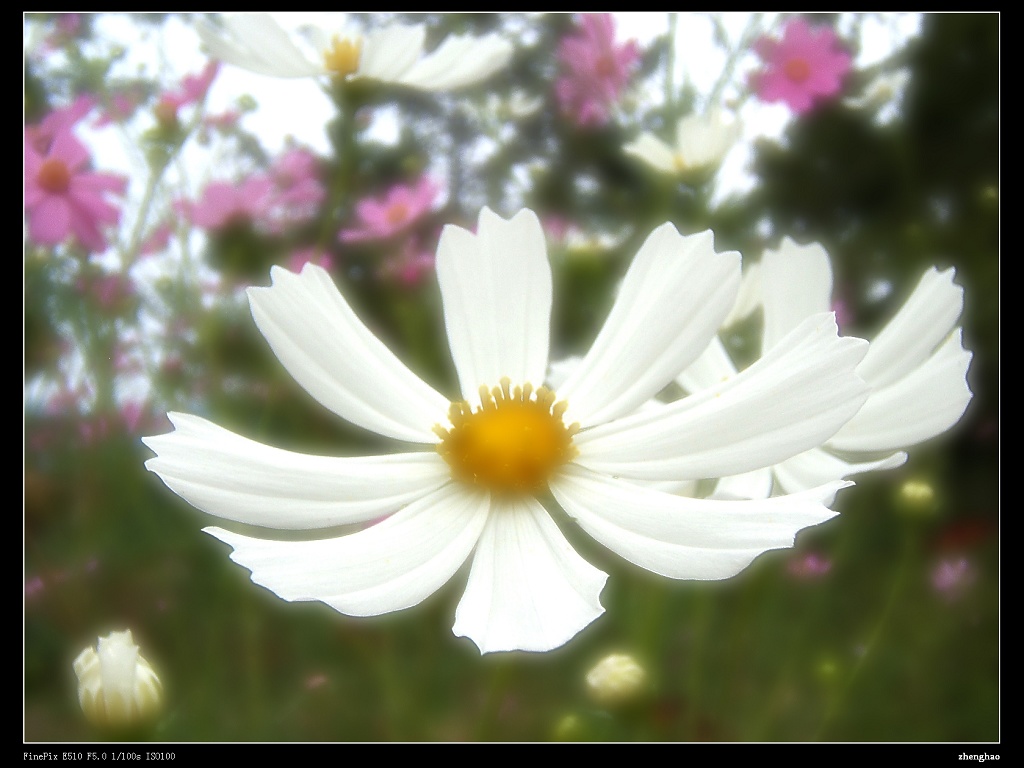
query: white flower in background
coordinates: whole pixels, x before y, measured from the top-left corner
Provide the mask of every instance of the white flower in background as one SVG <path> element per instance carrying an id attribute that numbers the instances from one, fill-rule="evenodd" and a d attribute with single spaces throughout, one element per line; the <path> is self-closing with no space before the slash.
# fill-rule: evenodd
<path id="1" fill-rule="evenodd" d="M 159 711 L 161 704 L 162 686 L 152 667 L 139 653 L 129 629 L 98 638 L 97 648 L 86 647 L 72 663 L 79 682 L 78 696 L 81 706 L 88 719 L 97 725 L 115 727 L 131 725 L 150 719 Z"/>
<path id="2" fill-rule="evenodd" d="M 881 124 L 888 123 L 899 114 L 899 109 L 907 86 L 910 80 L 910 72 L 904 68 L 893 72 L 885 72 L 872 79 L 862 90 L 861 94 L 855 97 L 850 96 L 843 99 L 843 103 L 850 108 L 876 111 L 876 121 Z"/>
<path id="3" fill-rule="evenodd" d="M 717 169 L 727 153 L 739 137 L 740 125 L 738 121 L 725 122 L 721 110 L 713 109 L 704 115 L 691 115 L 683 118 L 677 122 L 675 146 L 670 146 L 652 133 L 645 132 L 624 147 L 625 152 L 636 157 L 658 171 L 670 175 L 690 176 Z"/>
<path id="4" fill-rule="evenodd" d="M 945 432 L 960 420 L 972 396 L 965 377 L 973 354 L 964 349 L 958 320 L 963 310 L 963 288 L 953 282 L 954 269 L 939 271 L 933 267 L 927 270 L 906 303 L 876 336 L 857 371 L 872 389 L 861 411 L 820 446 L 768 468 L 720 480 L 714 496 L 725 498 L 755 498 L 767 496 L 774 489 L 792 493 L 865 471 L 902 466 L 908 456 L 901 450 Z M 831 306 L 833 276 L 828 254 L 818 243 L 802 246 L 785 237 L 778 251 L 766 251 L 758 270 L 752 272 L 751 285 L 759 292 L 764 314 L 762 353 L 769 354 L 800 322 Z M 710 393 L 736 375 L 736 368 L 717 336 L 697 361 L 676 380 L 689 393 Z M 748 296 L 747 312 L 754 307 Z"/>
<path id="5" fill-rule="evenodd" d="M 866 351 L 866 341 L 838 337 L 833 315 L 819 314 L 799 324 L 760 361 L 713 395 L 687 398 L 661 408 L 654 419 L 639 409 L 707 346 L 735 299 L 741 273 L 738 252 L 715 253 L 711 231 L 683 237 L 668 223 L 656 229 L 639 249 L 594 346 L 555 393 L 542 386 L 548 362 L 553 282 L 540 221 L 527 209 L 506 221 L 484 208 L 475 233 L 450 225 L 441 234 L 436 261 L 447 335 L 463 398 L 452 403 L 408 369 L 361 323 L 324 270 L 307 264 L 299 275 L 274 267 L 271 286 L 248 289 L 253 318 L 282 364 L 316 400 L 346 420 L 384 436 L 421 446 L 419 451 L 355 458 L 332 458 L 291 453 L 243 438 L 196 416 L 171 413 L 174 432 L 144 439 L 157 455 L 146 463 L 169 488 L 202 510 L 228 520 L 270 528 L 305 530 L 386 519 L 349 535 L 303 541 L 256 538 L 213 527 L 204 530 L 234 548 L 231 559 L 252 571 L 252 579 L 287 600 L 319 600 L 348 615 L 376 615 L 415 606 L 442 586 L 471 558 L 468 582 L 456 612 L 454 633 L 471 638 L 483 652 L 552 649 L 566 642 L 604 611 L 598 598 L 608 576 L 579 557 L 537 497 L 550 495 L 582 528 L 626 560 L 673 579 L 720 579 L 735 575 L 765 550 L 791 546 L 798 531 L 835 515 L 825 506 L 845 483 L 831 483 L 798 495 L 753 501 L 719 501 L 680 497 L 630 482 L 720 477 L 776 463 L 825 441 L 862 406 L 866 385 L 852 372 Z"/>
<path id="6" fill-rule="evenodd" d="M 329 76 L 369 79 L 431 91 L 455 89 L 483 80 L 508 64 L 514 49 L 509 42 L 494 34 L 477 38 L 460 35 L 449 36 L 431 53 L 424 54 L 426 31 L 423 26 L 391 25 L 363 33 L 352 29 L 325 30 L 313 27 L 306 30 L 307 34 L 292 36 L 267 14 L 239 14 L 222 18 L 221 27 L 202 21 L 197 30 L 210 55 L 223 61 L 268 76 L 287 78 Z"/>

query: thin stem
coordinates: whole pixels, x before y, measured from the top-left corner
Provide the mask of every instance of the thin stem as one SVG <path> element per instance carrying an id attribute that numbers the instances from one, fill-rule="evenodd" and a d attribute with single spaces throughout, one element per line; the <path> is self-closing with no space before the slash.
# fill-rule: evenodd
<path id="1" fill-rule="evenodd" d="M 843 684 L 838 687 L 826 706 L 826 710 L 814 740 L 821 741 L 825 733 L 835 720 L 852 687 L 884 633 L 902 594 L 910 569 L 912 549 L 912 539 L 905 535 L 903 553 L 898 570 L 894 577 L 885 603 L 864 646 L 863 651 L 857 658 Z"/>

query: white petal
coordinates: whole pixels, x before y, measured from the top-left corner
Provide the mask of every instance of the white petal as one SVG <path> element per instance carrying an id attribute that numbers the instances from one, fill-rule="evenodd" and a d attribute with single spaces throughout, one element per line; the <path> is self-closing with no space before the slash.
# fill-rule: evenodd
<path id="1" fill-rule="evenodd" d="M 736 369 L 719 338 L 715 336 L 701 355 L 692 363 L 676 378 L 676 382 L 687 392 L 695 393 L 707 388 L 717 386 L 736 374 Z"/>
<path id="2" fill-rule="evenodd" d="M 894 383 L 872 391 L 863 407 L 828 443 L 828 447 L 842 451 L 882 451 L 893 450 L 916 444 L 944 432 L 959 421 L 973 396 L 965 378 L 973 355 L 962 347 L 962 330 L 958 328 L 929 358 L 910 373 Z"/>
<path id="3" fill-rule="evenodd" d="M 489 504 L 486 494 L 468 492 L 464 487 L 450 483 L 372 527 L 344 537 L 309 541 L 279 541 L 251 538 L 211 526 L 203 530 L 234 548 L 230 558 L 251 571 L 253 581 L 289 601 L 320 600 L 342 613 L 360 616 L 376 615 L 399 610 L 418 604 L 448 581 L 469 556 L 487 520 Z"/>
<path id="4" fill-rule="evenodd" d="M 424 496 L 450 481 L 450 469 L 434 451 L 371 457 L 337 458 L 301 454 L 270 447 L 240 436 L 196 416 L 169 413 L 175 432 L 142 439 L 158 455 L 146 461 L 146 467 L 160 476 L 170 489 L 206 513 L 247 524 L 286 529 L 311 529 L 367 521 L 390 514 L 406 504 Z"/>
<path id="5" fill-rule="evenodd" d="M 786 236 L 777 251 L 766 251 L 761 262 L 761 273 L 764 313 L 763 351 L 770 349 L 803 320 L 812 315 L 830 311 L 833 277 L 828 254 L 820 244 L 812 243 L 802 247 Z"/>
<path id="6" fill-rule="evenodd" d="M 395 25 L 385 28 L 371 31 L 366 36 L 360 57 L 358 75 L 387 82 L 400 82 L 407 71 L 414 66 L 422 53 L 426 30 L 421 25 L 413 26 Z"/>
<path id="7" fill-rule="evenodd" d="M 827 482 L 844 479 L 852 475 L 869 471 L 893 469 L 902 465 L 907 461 L 907 454 L 900 452 L 879 460 L 855 463 L 846 461 L 819 448 L 815 448 L 772 467 L 780 487 L 786 493 L 800 492 L 820 485 Z"/>
<path id="8" fill-rule="evenodd" d="M 768 466 L 821 444 L 856 413 L 866 398 L 866 384 L 853 373 L 864 354 L 867 342 L 850 337 L 838 337 L 833 314 L 823 314 L 809 318 L 752 366 L 723 383 L 667 405 L 658 412 L 640 413 L 579 433 L 573 441 L 580 452 L 576 462 L 604 474 L 639 479 L 687 479 L 722 477 Z"/>
<path id="9" fill-rule="evenodd" d="M 771 496 L 773 488 L 773 479 L 772 468 L 766 467 L 737 475 L 731 475 L 719 479 L 710 498 L 726 500 L 753 499 L 764 499 Z"/>
<path id="10" fill-rule="evenodd" d="M 324 406 L 348 421 L 383 435 L 412 442 L 437 443 L 437 438 L 431 430 L 432 425 L 447 422 L 448 401 L 409 370 L 361 322 L 338 291 L 327 272 L 313 264 L 306 264 L 300 276 L 276 266 L 271 269 L 273 286 L 247 289 L 254 320 L 280 361 L 300 385 Z"/>
<path id="11" fill-rule="evenodd" d="M 720 163 L 723 158 L 738 138 L 741 128 L 739 121 L 727 123 L 720 109 L 713 109 L 702 115 L 694 114 L 681 119 L 676 126 L 676 147 L 678 154 L 677 164 L 682 165 L 686 168 L 699 168 Z"/>
<path id="12" fill-rule="evenodd" d="M 738 252 L 715 253 L 711 231 L 683 237 L 668 222 L 654 230 L 641 247 L 623 281 L 613 308 L 588 354 L 557 394 L 568 401 L 567 424 L 577 420 L 584 427 L 614 419 L 630 412 L 659 392 L 706 348 L 734 301 L 740 278 L 740 258 Z"/>
<path id="13" fill-rule="evenodd" d="M 631 562 L 659 574 L 678 579 L 722 579 L 735 575 L 764 551 L 792 546 L 798 530 L 826 521 L 837 514 L 825 506 L 832 502 L 835 492 L 850 483 L 833 483 L 806 493 L 760 500 L 731 501 L 687 498 L 663 493 L 599 475 L 570 465 L 551 482 L 552 493 L 565 510 L 596 540 Z"/>
<path id="14" fill-rule="evenodd" d="M 649 132 L 644 132 L 633 141 L 623 147 L 625 152 L 638 158 L 660 172 L 671 174 L 676 172 L 673 148 Z"/>
<path id="15" fill-rule="evenodd" d="M 762 306 L 761 267 L 760 263 L 754 263 L 744 268 L 740 285 L 734 305 L 722 323 L 722 328 L 727 328 L 746 318 Z"/>
<path id="16" fill-rule="evenodd" d="M 449 342 L 464 397 L 471 402 L 479 402 L 478 388 L 482 385 L 497 386 L 503 376 L 508 376 L 514 385 L 529 382 L 536 387 L 544 380 L 548 359 L 552 284 L 543 231 L 535 213 L 525 208 L 507 222 L 485 207 L 480 213 L 477 235 L 450 224 L 444 228 L 439 242 L 436 263 Z"/>
<path id="17" fill-rule="evenodd" d="M 941 272 L 932 267 L 925 273 L 909 298 L 888 324 L 876 335 L 858 372 L 874 389 L 896 382 L 926 360 L 940 343 L 946 339 L 954 328 L 963 308 L 963 288 L 952 282 L 956 271 L 951 268 Z"/>
<path id="18" fill-rule="evenodd" d="M 450 36 L 434 51 L 418 61 L 400 80 L 403 84 L 434 91 L 455 89 L 481 81 L 507 65 L 514 50 L 510 43 L 497 35 L 492 34 L 479 38 L 467 36 Z"/>
<path id="19" fill-rule="evenodd" d="M 309 77 L 323 74 L 325 70 L 321 62 L 312 62 L 292 40 L 287 32 L 267 14 L 240 14 L 223 18 L 223 28 L 218 28 L 204 21 L 197 24 L 197 30 L 210 55 L 225 62 L 265 75 L 288 78 Z"/>
<path id="20" fill-rule="evenodd" d="M 604 612 L 598 598 L 608 576 L 580 557 L 566 540 L 548 514 L 535 499 L 525 497 L 494 502 L 494 508 L 477 546 L 465 594 L 459 604 L 453 631 L 457 636 L 470 637 L 482 653 L 513 650 L 546 651 L 564 644 Z"/>

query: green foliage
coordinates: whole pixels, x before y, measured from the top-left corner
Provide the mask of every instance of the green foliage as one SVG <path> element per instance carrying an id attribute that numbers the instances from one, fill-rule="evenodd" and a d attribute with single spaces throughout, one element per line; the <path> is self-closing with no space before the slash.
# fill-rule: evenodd
<path id="1" fill-rule="evenodd" d="M 518 43 L 508 69 L 452 95 L 374 84 L 324 83 L 338 114 L 324 129 L 333 150 L 317 162 L 326 197 L 308 221 L 274 232 L 242 220 L 201 237 L 171 201 L 199 190 L 174 174 L 181 157 L 203 139 L 211 144 L 203 179 L 235 180 L 269 167 L 276 153 L 243 125 L 216 130 L 203 124 L 206 106 L 168 127 L 152 119 L 152 105 L 169 83 L 120 69 L 123 52 L 104 42 L 92 17 L 50 57 L 30 58 L 25 69 L 25 125 L 86 91 L 101 98 L 138 86 L 137 146 L 146 202 L 126 212 L 111 249 L 115 268 L 67 243 L 50 249 L 25 243 L 25 319 L 25 740 L 86 741 L 95 738 L 78 710 L 70 659 L 102 634 L 128 626 L 165 685 L 167 709 L 158 726 L 137 738 L 159 741 L 987 741 L 999 739 L 998 570 L 999 293 L 998 284 L 999 16 L 992 14 L 926 14 L 920 34 L 875 68 L 911 72 L 901 111 L 889 122 L 837 100 L 789 122 L 783 142 L 757 141 L 752 192 L 715 201 L 713 176 L 695 187 L 649 171 L 621 150 L 644 129 L 668 137 L 677 118 L 709 103 L 692 81 L 677 83 L 658 99 L 673 48 L 664 36 L 645 48 L 630 95 L 606 126 L 583 129 L 563 116 L 553 93 L 558 43 L 573 27 L 570 14 L 351 14 L 364 29 L 392 20 L 427 24 L 429 49 L 448 35 L 498 33 Z M 175 496 L 143 467 L 150 454 L 138 437 L 168 431 L 166 411 L 197 412 L 253 440 L 315 455 L 360 455 L 393 450 L 393 444 L 337 419 L 294 383 L 256 330 L 242 289 L 269 283 L 268 271 L 299 248 L 316 248 L 332 258 L 331 274 L 358 315 L 412 370 L 443 393 L 456 392 L 435 277 L 403 283 L 381 268 L 411 240 L 432 254 L 444 224 L 472 226 L 483 204 L 507 215 L 525 204 L 594 238 L 550 237 L 554 282 L 553 357 L 586 352 L 614 299 L 616 286 L 649 231 L 668 220 L 685 233 L 714 229 L 716 250 L 737 249 L 750 261 L 785 235 L 826 245 L 852 324 L 842 332 L 870 336 L 900 306 L 928 265 L 953 266 L 966 292 L 965 345 L 975 353 L 969 381 L 976 398 L 952 434 L 915 448 L 905 468 L 869 476 L 838 498 L 839 518 L 799 536 L 795 549 L 767 553 L 726 583 L 658 579 L 596 546 L 564 518 L 555 518 L 582 555 L 611 575 L 602 598 L 607 614 L 563 647 L 547 653 L 481 654 L 450 630 L 467 569 L 420 606 L 394 615 L 356 619 L 314 602 L 286 603 L 256 584 L 202 528 L 213 520 Z M 358 202 L 425 174 L 447 180 L 444 202 L 392 239 L 342 246 L 337 231 L 354 224 Z M 652 683 L 650 695 L 623 709 L 603 708 L 588 697 L 583 678 L 601 657 L 619 650 L 640 657 Z M 729 55 L 727 73 L 735 107 L 746 98 L 743 50 L 717 15 L 713 38 Z M 106 275 L 132 276 L 138 287 L 120 301 L 101 301 L 91 286 Z M 756 315 L 724 340 L 737 360 L 753 358 Z M 145 264 L 140 243 L 163 220 L 173 225 L 171 244 Z M 934 504 L 909 506 L 900 494 L 907 479 L 930 483 Z M 961 558 L 968 564 L 959 585 L 935 588 L 935 570 Z M 369 127 L 385 112 L 401 127 L 395 143 L 378 140 Z M 799 561 L 812 553 L 832 563 L 825 574 L 799 574 Z M 54 15 L 32 14 L 25 33 L 52 34 Z M 157 32 L 168 19 L 162 14 L 129 17 Z M 128 347 L 141 372 L 114 363 Z M 517 114 L 516 98 L 536 98 L 535 110 Z M 125 411 L 138 399 L 144 401 L 137 423 Z M 137 399 L 129 382 L 147 382 Z"/>

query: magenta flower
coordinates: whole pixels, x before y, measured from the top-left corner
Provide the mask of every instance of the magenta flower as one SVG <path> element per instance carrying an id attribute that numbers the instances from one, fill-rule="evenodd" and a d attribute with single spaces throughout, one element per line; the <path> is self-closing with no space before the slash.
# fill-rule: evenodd
<path id="1" fill-rule="evenodd" d="M 579 34 L 568 36 L 559 45 L 558 56 L 563 66 L 564 74 L 555 82 L 555 93 L 563 113 L 582 127 L 600 126 L 606 123 L 625 86 L 640 55 L 637 44 L 633 40 L 621 45 L 615 45 L 615 32 L 613 16 L 606 14 L 585 14 L 581 16 Z"/>
<path id="2" fill-rule="evenodd" d="M 334 265 L 333 255 L 316 247 L 309 247 L 296 250 L 291 253 L 286 262 L 286 267 L 289 271 L 298 272 L 308 263 L 316 265 L 326 270 L 332 270 Z"/>
<path id="3" fill-rule="evenodd" d="M 808 553 L 798 558 L 790 560 L 787 564 L 787 569 L 790 574 L 799 579 L 808 580 L 816 579 L 825 575 L 830 572 L 832 566 L 832 562 L 826 558 L 816 553 Z"/>
<path id="4" fill-rule="evenodd" d="M 119 92 L 111 95 L 107 106 L 97 117 L 93 124 L 94 128 L 101 128 L 113 123 L 120 123 L 129 119 L 133 114 L 144 97 L 140 92 Z"/>
<path id="5" fill-rule="evenodd" d="M 168 220 L 157 225 L 142 242 L 139 248 L 139 252 L 140 256 L 146 256 L 161 252 L 166 249 L 169 245 L 174 232 L 173 225 Z"/>
<path id="6" fill-rule="evenodd" d="M 438 187 L 429 178 L 423 178 L 414 184 L 396 184 L 383 197 L 365 199 L 356 204 L 356 214 L 360 224 L 356 228 L 340 230 L 338 239 L 345 243 L 386 239 L 407 229 L 430 210 L 439 191 Z"/>
<path id="7" fill-rule="evenodd" d="M 406 288 L 414 288 L 420 285 L 435 269 L 435 258 L 434 253 L 423 248 L 417 240 L 410 239 L 398 253 L 385 260 L 380 267 L 379 276 L 383 279 L 393 281 Z"/>
<path id="8" fill-rule="evenodd" d="M 760 99 L 767 102 L 783 101 L 796 113 L 808 112 L 819 100 L 836 95 L 841 89 L 843 78 L 851 67 L 851 56 L 840 48 L 834 31 L 828 27 L 810 28 L 803 18 L 795 18 L 788 22 L 779 41 L 763 37 L 753 46 L 766 66 L 764 70 L 751 76 L 751 84 Z"/>
<path id="9" fill-rule="evenodd" d="M 176 119 L 178 110 L 185 106 L 200 103 L 205 97 L 220 68 L 220 62 L 216 60 L 210 60 L 198 75 L 186 75 L 177 87 L 161 95 L 155 108 L 157 118 L 162 122 L 169 123 Z"/>
<path id="10" fill-rule="evenodd" d="M 220 62 L 216 60 L 210 60 L 198 75 L 186 75 L 177 88 L 168 92 L 161 97 L 161 101 L 172 104 L 176 109 L 186 105 L 198 103 L 204 99 L 220 68 Z"/>
<path id="11" fill-rule="evenodd" d="M 55 137 L 60 133 L 68 132 L 93 109 L 96 104 L 95 98 L 87 94 L 81 94 L 70 105 L 52 110 L 36 125 L 25 127 L 26 140 L 41 154 L 46 154 Z"/>
<path id="12" fill-rule="evenodd" d="M 932 570 L 930 576 L 932 586 L 934 590 L 947 599 L 952 600 L 959 598 L 975 579 L 975 571 L 966 557 L 948 557 L 939 561 Z"/>
<path id="13" fill-rule="evenodd" d="M 44 154 L 33 145 L 32 138 L 26 130 L 24 145 L 24 202 L 29 221 L 29 238 L 38 245 L 57 246 L 71 235 L 90 251 L 101 252 L 107 248 L 107 242 L 101 231 L 101 226 L 117 224 L 120 211 L 105 199 L 105 193 L 124 194 L 128 179 L 117 175 L 87 171 L 90 156 L 85 146 L 68 131 L 58 132 Z"/>
<path id="14" fill-rule="evenodd" d="M 283 224 L 304 222 L 315 216 L 326 194 L 325 190 L 319 179 L 318 158 L 307 149 L 296 147 L 287 150 L 275 161 L 270 172 L 275 184 L 275 204 L 277 208 L 277 214 Z"/>
<path id="15" fill-rule="evenodd" d="M 256 174 L 240 183 L 224 182 L 220 181 L 212 182 L 206 186 L 198 202 L 194 204 L 182 202 L 179 207 L 195 225 L 210 230 L 222 229 L 233 223 L 244 222 L 261 223 L 265 218 L 272 203 L 273 181 L 265 174 Z"/>

